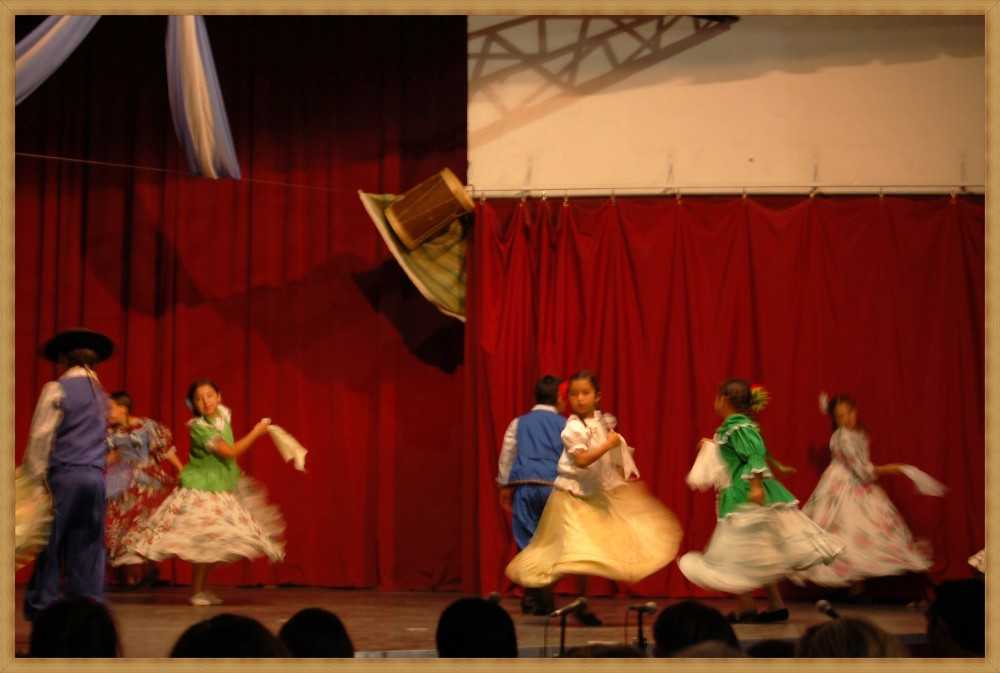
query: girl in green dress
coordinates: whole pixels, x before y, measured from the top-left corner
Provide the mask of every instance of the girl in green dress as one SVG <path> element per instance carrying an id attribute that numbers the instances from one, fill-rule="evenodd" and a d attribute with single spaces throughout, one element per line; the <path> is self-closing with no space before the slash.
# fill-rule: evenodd
<path id="1" fill-rule="evenodd" d="M 716 527 L 704 553 L 690 552 L 678 559 L 678 566 L 690 581 L 704 588 L 738 594 L 739 611 L 730 615 L 732 622 L 770 622 L 787 620 L 788 613 L 776 584 L 781 579 L 818 563 L 830 563 L 843 549 L 843 544 L 802 514 L 793 495 L 774 478 L 767 460 L 779 465 L 768 453 L 752 415 L 767 403 L 766 392 L 759 388 L 756 403 L 749 384 L 741 379 L 731 379 L 720 386 L 715 402 L 715 412 L 724 419 L 712 440 L 702 439 L 698 449 L 716 452 L 723 479 L 718 484 L 718 519 Z M 751 591 L 761 587 L 767 591 L 768 611 L 761 613 L 756 612 Z"/>
<path id="2" fill-rule="evenodd" d="M 198 414 L 187 423 L 191 441 L 189 460 L 180 475 L 180 485 L 151 516 L 135 548 L 140 555 L 156 562 L 173 555 L 191 562 L 194 566 L 190 601 L 193 606 L 220 605 L 221 599 L 207 589 L 209 572 L 219 563 L 229 563 L 239 559 L 266 556 L 273 562 L 284 558 L 284 542 L 280 537 L 284 529 L 284 523 L 276 507 L 267 503 L 263 489 L 240 471 L 235 459 L 244 452 L 261 436 L 267 433 L 268 419 L 259 421 L 250 432 L 236 441 L 231 426 L 231 411 L 224 406 L 217 386 L 210 379 L 200 379 L 190 386 L 187 396 L 188 406 Z"/>

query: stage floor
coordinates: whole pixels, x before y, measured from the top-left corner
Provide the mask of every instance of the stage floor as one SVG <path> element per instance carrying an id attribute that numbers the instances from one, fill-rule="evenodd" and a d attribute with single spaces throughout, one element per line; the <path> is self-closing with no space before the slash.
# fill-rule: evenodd
<path id="1" fill-rule="evenodd" d="M 106 598 L 119 626 L 126 658 L 166 658 L 179 635 L 194 623 L 225 611 L 256 618 L 275 633 L 296 611 L 308 607 L 321 607 L 336 613 L 345 624 L 359 657 L 435 657 L 435 633 L 438 617 L 442 610 L 464 594 L 429 592 L 389 592 L 302 587 L 290 588 L 218 588 L 217 593 L 226 601 L 222 606 L 192 607 L 187 603 L 188 587 L 160 586 L 128 592 L 109 590 Z M 627 606 L 654 600 L 660 609 L 681 599 L 621 597 L 596 597 L 588 599 L 592 610 L 606 622 L 603 627 L 582 627 L 569 618 L 566 633 L 566 648 L 600 642 L 635 642 L 637 615 Z M 852 606 L 834 604 L 840 615 L 863 616 L 898 636 L 918 655 L 926 641 L 923 608 L 896 605 Z M 559 652 L 560 620 L 521 614 L 516 597 L 506 596 L 500 601 L 515 623 L 521 656 L 530 657 L 554 656 Z M 744 648 L 764 639 L 796 640 L 811 625 L 828 619 L 809 602 L 789 601 L 790 619 L 785 623 L 761 625 L 738 625 L 734 628 Z M 15 652 L 26 652 L 31 626 L 21 615 L 24 586 L 16 587 Z M 720 599 L 702 601 L 726 613 L 734 609 L 735 601 Z M 651 643 L 654 615 L 644 617 L 644 637 Z M 567 604 L 572 597 L 558 597 L 557 605 Z"/>

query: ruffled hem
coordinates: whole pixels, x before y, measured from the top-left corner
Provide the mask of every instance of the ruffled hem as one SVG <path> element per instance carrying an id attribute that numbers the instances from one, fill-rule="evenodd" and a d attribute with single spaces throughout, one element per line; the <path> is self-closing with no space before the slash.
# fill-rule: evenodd
<path id="1" fill-rule="evenodd" d="M 705 553 L 689 552 L 680 558 L 677 563 L 683 574 L 693 583 L 703 588 L 733 593 L 743 593 L 789 577 L 794 577 L 803 570 L 819 564 L 830 564 L 844 549 L 843 543 L 827 533 L 805 516 L 791 503 L 778 503 L 767 507 L 747 505 L 719 520 Z"/>
<path id="2" fill-rule="evenodd" d="M 236 492 L 210 492 L 187 488 L 177 488 L 149 518 L 147 523 L 127 538 L 123 544 L 126 550 L 114 560 L 114 566 L 144 561 L 158 561 L 174 556 L 193 563 L 229 563 L 242 558 L 252 559 L 265 556 L 273 562 L 284 559 L 284 522 L 278 507 L 268 502 L 265 489 L 249 477 L 243 476 Z"/>

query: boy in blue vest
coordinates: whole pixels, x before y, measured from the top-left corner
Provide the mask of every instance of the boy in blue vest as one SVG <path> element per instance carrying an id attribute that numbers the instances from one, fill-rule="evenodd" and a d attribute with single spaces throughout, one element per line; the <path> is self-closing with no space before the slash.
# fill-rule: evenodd
<path id="1" fill-rule="evenodd" d="M 561 434 L 566 422 L 558 395 L 561 379 L 552 375 L 545 375 L 537 383 L 535 389 L 536 403 L 528 413 L 514 419 L 506 430 L 499 458 L 497 483 L 500 488 L 500 503 L 503 508 L 512 512 L 513 534 L 519 550 L 527 546 L 534 534 L 557 475 L 557 465 L 563 450 Z M 551 588 L 543 589 L 526 589 L 521 602 L 522 612 L 537 615 L 549 615 L 554 609 Z"/>
<path id="2" fill-rule="evenodd" d="M 58 380 L 47 383 L 42 389 L 33 418 L 24 459 L 25 468 L 33 475 L 46 480 L 51 495 L 54 518 L 48 543 L 38 556 L 27 589 L 23 608 L 25 617 L 32 622 L 39 612 L 59 599 L 62 573 L 66 579 L 65 593 L 68 598 L 86 597 L 101 601 L 103 596 L 105 565 L 104 527 L 105 507 L 105 434 L 107 426 L 108 397 L 93 370 L 95 364 L 110 357 L 114 345 L 109 337 L 85 328 L 62 331 L 47 342 L 43 350 L 44 357 L 67 368 Z"/>

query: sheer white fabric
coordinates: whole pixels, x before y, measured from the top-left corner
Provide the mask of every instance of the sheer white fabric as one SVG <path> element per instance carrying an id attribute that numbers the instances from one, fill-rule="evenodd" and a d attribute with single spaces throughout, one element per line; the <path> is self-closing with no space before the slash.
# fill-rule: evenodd
<path id="1" fill-rule="evenodd" d="M 191 174 L 213 178 L 226 177 L 237 179 L 241 177 L 203 16 L 169 16 L 166 43 L 168 91 L 176 131 L 185 151 Z"/>
<path id="2" fill-rule="evenodd" d="M 296 470 L 305 471 L 305 457 L 308 452 L 292 435 L 279 426 L 271 424 L 269 424 L 267 430 L 274 444 L 285 462 L 293 461 L 293 464 Z"/>
<path id="3" fill-rule="evenodd" d="M 721 455 L 720 447 L 714 442 L 706 441 L 702 446 L 692 468 L 685 479 L 690 488 L 702 491 L 712 489 L 719 490 L 730 487 L 731 483 L 728 467 Z"/>
<path id="4" fill-rule="evenodd" d="M 944 495 L 948 490 L 946 486 L 929 475 L 915 467 L 911 465 L 904 465 L 900 467 L 900 473 L 912 480 L 916 488 L 921 494 L 940 497 Z"/>
<path id="5" fill-rule="evenodd" d="M 92 16 L 50 16 L 26 37 L 17 43 L 15 50 L 15 74 L 16 104 L 17 106 L 47 80 L 78 47 L 101 17 Z"/>

